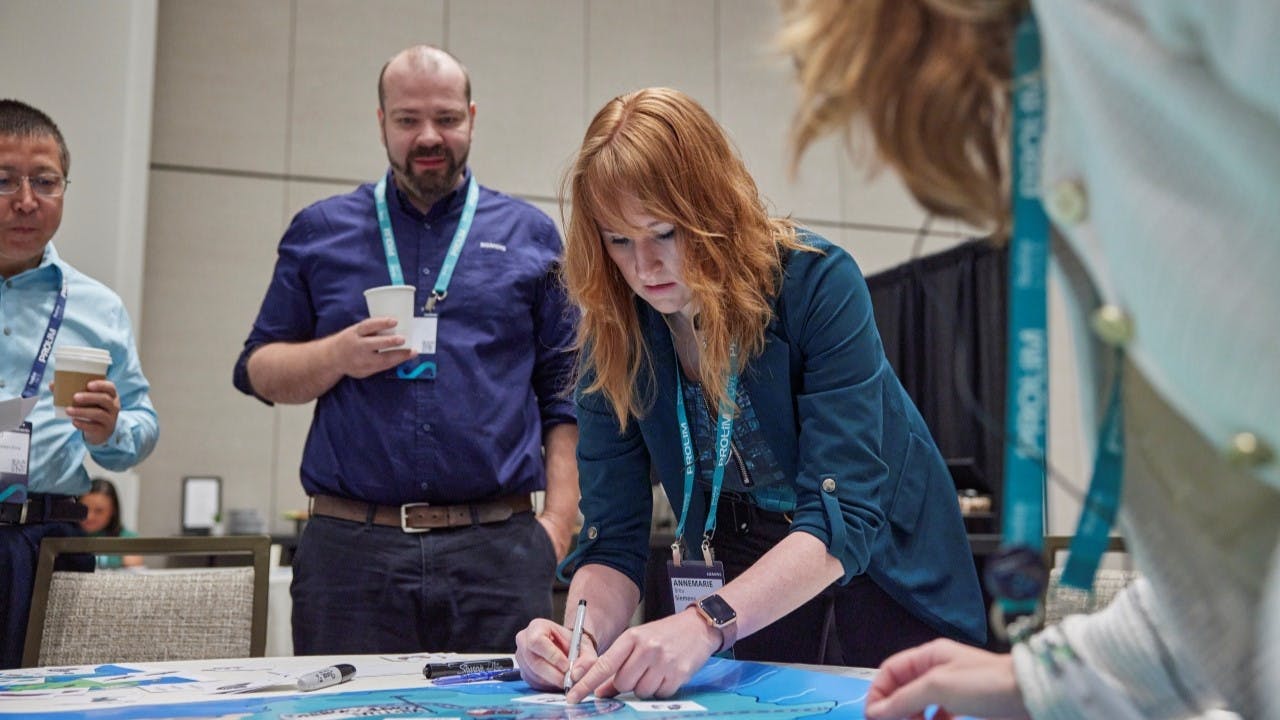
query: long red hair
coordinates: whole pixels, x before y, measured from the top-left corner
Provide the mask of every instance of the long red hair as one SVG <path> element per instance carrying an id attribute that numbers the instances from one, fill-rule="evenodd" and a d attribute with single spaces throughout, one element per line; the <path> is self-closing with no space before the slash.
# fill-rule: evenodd
<path id="1" fill-rule="evenodd" d="M 571 297 L 583 310 L 576 345 L 583 355 L 581 372 L 591 379 L 584 392 L 604 394 L 621 425 L 646 413 L 650 399 L 637 397 L 637 378 L 648 351 L 640 330 L 634 294 L 604 248 L 601 230 L 645 232 L 629 225 L 619 207 L 633 197 L 647 214 L 676 226 L 686 283 L 699 310 L 700 358 L 699 379 L 710 398 L 717 403 L 725 399 L 725 382 L 732 348 L 737 346 L 740 366 L 763 350 L 765 330 L 772 316 L 771 301 L 781 281 L 783 251 L 803 247 L 789 218 L 770 218 L 751 176 L 721 127 L 695 100 L 671 88 L 649 88 L 618 97 L 608 102 L 591 121 L 575 161 L 565 178 L 561 201 L 567 217 L 563 279 Z"/>

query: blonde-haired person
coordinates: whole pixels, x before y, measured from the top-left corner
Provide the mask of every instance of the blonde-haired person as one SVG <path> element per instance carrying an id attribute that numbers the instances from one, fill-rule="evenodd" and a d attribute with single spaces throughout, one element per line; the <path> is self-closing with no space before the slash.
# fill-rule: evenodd
<path id="1" fill-rule="evenodd" d="M 866 709 L 869 719 L 915 717 L 934 702 L 952 713 L 1002 717 L 1079 718 L 1099 716 L 1079 682 L 1065 682 L 1061 652 L 1076 654 L 1098 697 L 1112 686 L 1134 714 L 1146 718 L 1187 717 L 1221 704 L 1247 718 L 1280 717 L 1275 657 L 1280 648 L 1258 641 L 1264 581 L 1280 527 L 1280 374 L 1280 241 L 1280 70 L 1280 5 L 1260 0 L 1206 3 L 1193 0 L 1030 2 L 1037 15 L 1046 83 L 1045 133 L 1039 158 L 1045 207 L 1060 240 L 1053 247 L 1075 315 L 1087 405 L 1108 381 L 1091 369 L 1092 338 L 1081 320 L 1102 302 L 1122 308 L 1129 328 L 1122 374 L 1125 447 L 1121 525 L 1144 577 L 1101 614 L 1069 618 L 1001 657 L 942 641 L 890 658 L 875 679 Z M 1008 228 L 1011 40 L 1027 4 L 1002 0 L 803 0 L 789 4 L 783 42 L 796 59 L 803 98 L 796 125 L 797 153 L 824 133 L 868 128 L 878 157 L 901 174 L 917 199 L 930 211 L 1003 232 Z"/>
<path id="2" fill-rule="evenodd" d="M 570 617 L 580 598 L 589 601 L 581 659 L 574 667 L 569 701 L 630 691 L 642 697 L 669 697 L 715 652 L 732 648 L 740 659 L 871 665 L 913 643 L 942 636 L 980 645 L 987 635 L 980 592 L 950 477 L 923 421 L 884 357 L 864 280 L 848 253 L 784 219 L 769 217 L 754 182 L 720 126 L 696 101 L 675 90 L 653 87 L 616 98 L 597 112 L 566 180 L 568 216 L 563 274 L 571 296 L 584 310 L 578 338 L 583 365 L 576 395 L 580 431 L 578 454 L 584 528 L 566 567 L 576 567 L 569 593 Z M 685 571 L 706 566 L 700 549 L 712 503 L 718 503 L 711 544 L 728 583 L 699 607 L 680 605 L 672 616 L 627 629 L 640 596 L 649 548 L 651 473 L 659 479 L 678 514 L 684 515 Z M 517 636 L 517 658 L 526 680 L 538 688 L 561 688 L 568 665 L 569 627 L 538 619 Z M 721 471 L 721 493 L 712 490 Z"/>

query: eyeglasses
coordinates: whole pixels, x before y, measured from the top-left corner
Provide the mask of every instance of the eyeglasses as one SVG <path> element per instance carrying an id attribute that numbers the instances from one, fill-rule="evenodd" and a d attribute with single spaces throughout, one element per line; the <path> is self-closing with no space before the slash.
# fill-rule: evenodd
<path id="1" fill-rule="evenodd" d="M 36 175 L 20 175 L 0 174 L 0 195 L 6 196 L 18 193 L 24 180 L 28 182 L 33 193 L 38 196 L 45 198 L 57 198 L 63 195 L 69 181 L 61 175 L 50 173 Z"/>

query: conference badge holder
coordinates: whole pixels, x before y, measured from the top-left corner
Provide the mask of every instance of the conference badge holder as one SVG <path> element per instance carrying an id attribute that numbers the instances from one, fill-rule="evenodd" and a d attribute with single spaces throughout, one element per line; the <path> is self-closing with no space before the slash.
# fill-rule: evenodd
<path id="1" fill-rule="evenodd" d="M 438 313 L 428 311 L 425 315 L 413 317 L 409 341 L 411 348 L 419 354 L 396 368 L 396 376 L 403 380 L 435 380 L 438 368 L 434 359 L 437 347 Z"/>
<path id="2" fill-rule="evenodd" d="M 32 426 L 30 422 L 22 422 L 16 429 L 0 432 L 0 502 L 19 505 L 26 502 L 27 494 L 30 452 L 30 441 Z"/>
<path id="3" fill-rule="evenodd" d="M 703 542 L 703 563 L 685 563 L 681 561 L 680 539 L 672 545 L 673 558 L 667 562 L 668 573 L 674 609 L 678 611 L 698 602 L 707 596 L 717 592 L 722 588 L 725 582 L 723 563 L 714 560 L 708 539 Z"/>

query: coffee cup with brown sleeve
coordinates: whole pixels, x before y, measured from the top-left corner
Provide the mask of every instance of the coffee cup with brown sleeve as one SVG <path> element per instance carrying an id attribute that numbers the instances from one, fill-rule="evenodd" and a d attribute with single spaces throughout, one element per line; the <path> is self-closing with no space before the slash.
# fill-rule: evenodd
<path id="1" fill-rule="evenodd" d="M 111 363 L 111 356 L 107 350 L 89 347 L 61 346 L 54 349 L 54 394 L 53 401 L 55 416 L 63 418 L 67 417 L 66 408 L 75 405 L 74 398 L 76 393 L 87 391 L 87 386 L 91 381 L 106 379 L 107 371 Z"/>

